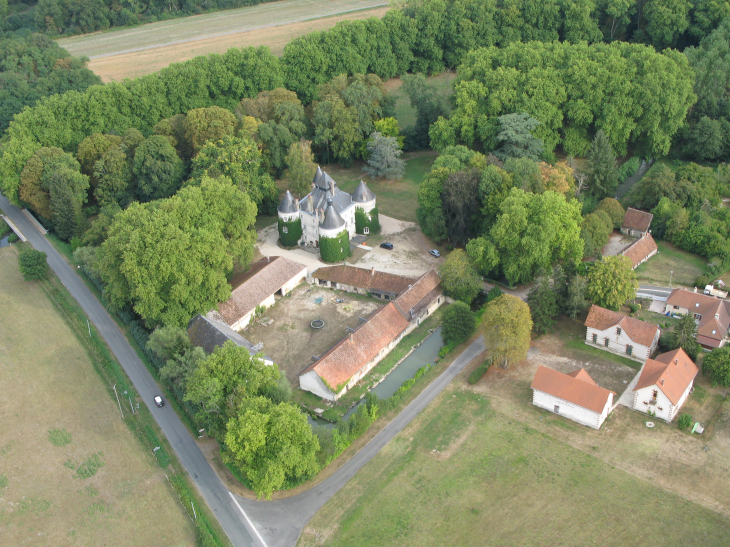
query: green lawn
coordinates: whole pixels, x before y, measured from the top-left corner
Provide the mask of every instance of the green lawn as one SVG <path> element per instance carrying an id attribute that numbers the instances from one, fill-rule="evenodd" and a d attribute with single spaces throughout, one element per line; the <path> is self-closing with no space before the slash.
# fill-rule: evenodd
<path id="1" fill-rule="evenodd" d="M 398 435 L 313 517 L 299 540 L 298 546 L 431 546 L 444 545 L 473 546 L 617 546 L 638 545 L 645 536 L 654 544 L 719 546 L 727 544 L 730 519 L 660 488 L 650 480 L 640 480 L 586 452 L 582 452 L 519 421 L 493 410 L 486 396 L 455 387 L 442 394 L 417 420 Z"/>
<path id="2" fill-rule="evenodd" d="M 693 286 L 695 279 L 707 272 L 707 261 L 700 256 L 681 250 L 669 243 L 657 240 L 658 253 L 643 264 L 636 268 L 637 277 L 640 283 L 656 284 L 662 286 L 668 286 L 670 282 L 670 271 L 673 285 L 684 285 L 689 287 Z"/>

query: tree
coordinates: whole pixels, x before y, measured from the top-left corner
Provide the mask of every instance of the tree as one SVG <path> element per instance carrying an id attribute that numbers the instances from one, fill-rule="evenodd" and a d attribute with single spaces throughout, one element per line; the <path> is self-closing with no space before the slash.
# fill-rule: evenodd
<path id="1" fill-rule="evenodd" d="M 20 271 L 26 281 L 38 280 L 46 277 L 48 271 L 47 256 L 45 252 L 36 250 L 29 246 L 23 248 L 19 254 L 18 261 Z"/>
<path id="2" fill-rule="evenodd" d="M 467 340 L 474 332 L 476 328 L 476 319 L 474 314 L 470 309 L 468 305 L 459 301 L 447 307 L 442 316 L 442 322 L 441 333 L 444 343 L 453 347 Z"/>
<path id="3" fill-rule="evenodd" d="M 588 278 L 587 296 L 590 301 L 599 306 L 616 311 L 630 298 L 634 298 L 638 287 L 636 275 L 632 268 L 630 258 L 622 256 L 607 256 L 600 262 L 595 263 L 589 273 Z"/>
<path id="4" fill-rule="evenodd" d="M 285 161 L 287 167 L 286 174 L 287 178 L 291 181 L 292 189 L 300 198 L 308 193 L 315 169 L 314 156 L 311 150 L 311 141 L 302 139 L 292 144 L 289 148 Z"/>
<path id="5" fill-rule="evenodd" d="M 671 349 L 682 348 L 688 356 L 694 360 L 697 358 L 700 348 L 696 340 L 697 334 L 697 326 L 693 317 L 690 313 L 681 317 L 679 321 L 675 326 L 670 337 Z"/>
<path id="6" fill-rule="evenodd" d="M 481 326 L 488 354 L 494 361 L 500 363 L 503 368 L 507 368 L 510 362 L 520 361 L 526 357 L 530 344 L 530 335 L 533 325 L 528 305 L 519 298 L 511 295 L 505 294 L 486 304 Z"/>
<path id="7" fill-rule="evenodd" d="M 462 249 L 456 249 L 449 254 L 445 261 L 439 269 L 439 274 L 442 281 L 442 286 L 446 294 L 469 305 L 472 301 L 482 289 L 482 284 L 480 276 L 478 275 L 467 254 Z"/>
<path id="8" fill-rule="evenodd" d="M 646 31 L 650 38 L 653 45 L 659 50 L 674 46 L 679 38 L 688 28 L 690 19 L 688 15 L 692 5 L 688 0 L 652 0 L 644 5 L 644 15 L 647 21 Z"/>
<path id="9" fill-rule="evenodd" d="M 134 155 L 133 170 L 136 180 L 136 195 L 142 201 L 149 201 L 168 197 L 174 194 L 180 186 L 184 173 L 184 166 L 177 153 L 166 137 L 158 135 L 152 135 L 136 148 Z"/>
<path id="10" fill-rule="evenodd" d="M 730 156 L 726 133 L 720 120 L 712 119 L 707 116 L 703 116 L 695 123 L 691 124 L 689 128 L 685 131 L 684 140 L 684 154 L 689 157 L 699 162 L 713 161 L 717 161 Z"/>
<path id="11" fill-rule="evenodd" d="M 544 145 L 542 140 L 533 136 L 534 131 L 541 123 L 526 112 L 503 115 L 498 118 L 499 127 L 496 138 L 497 143 L 501 143 L 500 147 L 494 152 L 497 157 L 503 161 L 509 158 L 525 158 L 537 161 L 543 152 Z"/>
<path id="12" fill-rule="evenodd" d="M 569 281 L 567 289 L 567 296 L 564 303 L 563 313 L 572 319 L 576 319 L 578 314 L 582 312 L 587 306 L 586 293 L 587 295 L 587 281 L 585 277 L 576 275 Z"/>
<path id="13" fill-rule="evenodd" d="M 713 386 L 730 387 L 730 346 L 723 347 L 714 349 L 709 353 L 704 355 L 702 366 L 703 374 L 709 378 Z"/>
<path id="14" fill-rule="evenodd" d="M 437 92 L 435 86 L 428 81 L 423 73 L 405 74 L 402 78 L 402 90 L 408 96 L 411 107 L 415 109 L 417 114 L 415 127 L 411 130 L 404 130 L 406 137 L 405 144 L 406 150 L 412 150 L 426 148 L 429 143 L 429 129 L 445 112 L 443 100 Z M 439 146 L 436 150 L 443 150 L 445 146 Z"/>
<path id="15" fill-rule="evenodd" d="M 594 138 L 586 160 L 587 165 L 586 172 L 588 176 L 588 181 L 589 194 L 600 200 L 614 195 L 618 184 L 617 167 L 615 154 L 605 133 L 600 129 L 596 134 Z"/>
<path id="16" fill-rule="evenodd" d="M 276 404 L 264 397 L 254 397 L 245 400 L 240 404 L 237 414 L 229 420 L 226 426 L 225 445 L 232 463 L 242 470 L 251 483 L 253 489 L 258 496 L 270 499 L 274 490 L 281 489 L 287 481 L 299 481 L 315 474 L 319 469 L 315 453 L 319 450 L 319 442 L 307 421 L 306 416 L 296 405 L 289 403 Z"/>
<path id="17" fill-rule="evenodd" d="M 480 237 L 469 240 L 466 246 L 466 251 L 472 264 L 474 265 L 480 275 L 487 276 L 496 269 L 499 263 L 499 258 L 496 247 L 487 237 L 480 236 Z"/>
<path id="18" fill-rule="evenodd" d="M 74 179 L 78 180 L 80 184 L 88 186 L 88 177 L 65 166 L 59 166 L 52 174 L 52 179 L 48 184 L 50 191 L 50 203 L 53 214 L 54 230 L 61 239 L 68 241 L 75 236 L 80 235 L 81 227 L 84 220 L 81 209 L 82 202 L 73 193 Z"/>
<path id="19" fill-rule="evenodd" d="M 511 284 L 528 282 L 540 271 L 550 269 L 554 263 L 561 261 L 577 263 L 583 256 L 583 242 L 580 237 L 580 226 L 582 219 L 580 213 L 580 204 L 575 200 L 568 202 L 564 196 L 551 191 L 538 195 L 525 192 L 517 188 L 512 188 L 508 196 L 501 204 L 499 217 L 489 232 L 489 237 L 496 249 L 503 273 Z"/>
<path id="20" fill-rule="evenodd" d="M 597 210 L 606 212 L 610 218 L 614 229 L 618 229 L 622 226 L 625 215 L 625 210 L 616 199 L 607 197 L 602 200 L 599 204 Z"/>
<path id="21" fill-rule="evenodd" d="M 313 143 L 321 149 L 324 157 L 327 161 L 336 160 L 348 166 L 352 161 L 356 146 L 361 139 L 357 121 L 357 110 L 353 107 L 348 107 L 339 95 L 329 94 L 321 101 L 314 104 L 312 122 L 314 126 L 314 136 Z"/>
<path id="22" fill-rule="evenodd" d="M 468 171 L 459 171 L 451 174 L 443 184 L 442 199 L 442 208 L 448 236 L 452 244 L 463 245 L 470 239 L 476 236 L 480 227 L 479 222 L 480 203 L 478 199 L 481 179 L 480 172 L 475 169 Z"/>
<path id="23" fill-rule="evenodd" d="M 120 308 L 130 304 L 149 326 L 163 324 L 185 325 L 195 313 L 205 313 L 219 302 L 225 301 L 231 296 L 227 278 L 235 262 L 245 267 L 252 258 L 256 234 L 254 230 L 256 207 L 247 195 L 233 186 L 229 180 L 203 177 L 200 186 L 183 187 L 174 197 L 147 204 L 134 203 L 113 218 L 106 241 L 98 249 L 98 266 L 105 286 L 104 295 L 113 306 Z"/>
<path id="24" fill-rule="evenodd" d="M 185 329 L 174 325 L 170 325 L 157 328 L 151 334 L 147 343 L 147 349 L 153 352 L 164 365 L 160 370 L 160 375 L 162 379 L 179 387 L 185 393 L 187 388 L 187 384 L 198 366 L 207 356 L 201 347 L 193 347 Z"/>
<path id="25" fill-rule="evenodd" d="M 134 199 L 134 192 L 130 185 L 133 176 L 131 163 L 123 145 L 109 148 L 94 165 L 94 177 L 97 181 L 94 190 L 94 196 L 98 203 L 103 206 L 116 203 L 121 206 L 125 206 Z"/>
<path id="26" fill-rule="evenodd" d="M 109 149 L 119 146 L 122 142 L 122 137 L 115 135 L 108 135 L 99 133 L 95 133 L 80 141 L 77 152 L 76 157 L 80 164 L 81 172 L 90 177 L 90 182 L 92 187 L 96 187 L 98 182 L 95 176 L 95 164 Z"/>
<path id="27" fill-rule="evenodd" d="M 221 139 L 226 136 L 233 136 L 236 122 L 235 115 L 231 112 L 218 106 L 212 106 L 205 108 L 198 108 L 190 110 L 187 114 L 183 123 L 185 138 L 191 148 L 194 157 L 207 141 L 211 140 L 216 141 Z"/>
<path id="28" fill-rule="evenodd" d="M 369 157 L 363 170 L 371 176 L 376 178 L 381 177 L 389 180 L 400 179 L 404 176 L 406 163 L 400 157 L 402 153 L 398 144 L 398 139 L 395 137 L 387 137 L 376 131 L 371 134 L 371 137 L 367 144 L 367 149 Z"/>
<path id="29" fill-rule="evenodd" d="M 235 407 L 242 399 L 258 397 L 267 389 L 276 386 L 280 375 L 277 365 L 267 365 L 261 360 L 250 355 L 248 349 L 237 345 L 229 340 L 223 345 L 216 348 L 214 352 L 199 364 L 188 381 L 185 400 L 202 406 L 197 417 L 202 423 L 208 423 L 208 432 L 221 441 L 225 439 L 227 422 L 238 414 Z"/>
<path id="30" fill-rule="evenodd" d="M 586 215 L 581 226 L 581 237 L 585 240 L 584 253 L 587 256 L 597 254 L 600 256 L 601 249 L 608 243 L 612 230 L 612 221 L 604 211 L 599 211 Z"/>
<path id="31" fill-rule="evenodd" d="M 533 329 L 538 335 L 547 333 L 551 330 L 559 313 L 558 298 L 558 294 L 553 288 L 552 281 L 548 275 L 543 275 L 538 278 L 528 294 L 527 302 L 533 322 Z"/>

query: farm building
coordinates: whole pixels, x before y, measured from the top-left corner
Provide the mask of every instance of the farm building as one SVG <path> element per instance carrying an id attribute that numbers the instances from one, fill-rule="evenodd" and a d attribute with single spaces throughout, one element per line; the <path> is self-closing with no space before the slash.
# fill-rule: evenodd
<path id="1" fill-rule="evenodd" d="M 623 223 L 620 229 L 621 233 L 634 237 L 640 238 L 648 234 L 650 225 L 653 218 L 653 214 L 629 207 L 626 211 Z"/>
<path id="2" fill-rule="evenodd" d="M 370 269 L 371 270 L 345 265 L 319 268 L 311 276 L 318 285 L 325 287 L 364 295 L 369 294 L 377 298 L 385 300 L 393 300 L 401 293 L 414 283 L 415 279 Z"/>
<path id="3" fill-rule="evenodd" d="M 219 305 L 219 312 L 210 312 L 208 316 L 222 321 L 235 331 L 241 330 L 248 325 L 257 307 L 261 306 L 267 308 L 275 304 L 275 294 L 286 295 L 307 277 L 307 266 L 282 257 L 265 257 L 252 265 L 239 279 L 234 279 L 232 283 L 233 289 L 229 300 Z"/>
<path id="4" fill-rule="evenodd" d="M 363 323 L 337 343 L 311 365 L 299 376 L 301 389 L 311 392 L 327 400 L 336 401 L 359 381 L 398 344 L 400 340 L 418 326 L 423 318 L 435 311 L 445 301 L 440 288 L 440 278 L 434 271 L 430 271 L 419 278 L 394 300 L 375 312 Z"/>
<path id="5" fill-rule="evenodd" d="M 667 300 L 665 310 L 666 315 L 683 315 L 692 314 L 697 324 L 697 342 L 705 349 L 709 350 L 723 346 L 726 341 L 726 337 L 730 323 L 730 315 L 727 302 L 698 292 L 696 287 L 693 292 L 685 289 L 674 289 Z"/>
<path id="6" fill-rule="evenodd" d="M 614 393 L 607 389 L 599 387 L 583 368 L 568 375 L 543 366 L 539 366 L 531 386 L 533 393 L 533 404 L 539 407 L 563 416 L 578 423 L 598 430 L 612 409 Z"/>
<path id="7" fill-rule="evenodd" d="M 356 233 L 355 212 L 358 207 L 369 215 L 376 207 L 376 197 L 362 180 L 352 194 L 344 192 L 337 187 L 336 182 L 318 166 L 312 184 L 312 191 L 299 202 L 287 191 L 277 209 L 279 220 L 280 239 L 284 240 L 290 223 L 297 222 L 301 225 L 301 237 L 296 243 L 319 248 L 319 237 L 335 238 L 344 230 L 348 232 L 348 239 L 352 238 Z M 369 233 L 365 227 L 365 234 Z"/>
<path id="8" fill-rule="evenodd" d="M 268 365 L 273 365 L 273 360 L 263 354 L 263 348 L 255 346 L 242 336 L 223 323 L 214 319 L 197 314 L 190 322 L 187 329 L 188 335 L 193 346 L 197 346 L 202 347 L 207 354 L 211 354 L 219 347 L 230 341 L 241 347 L 247 348 L 251 356 L 258 355 L 263 362 Z"/>
<path id="9" fill-rule="evenodd" d="M 647 261 L 648 259 L 657 254 L 658 250 L 656 243 L 651 235 L 647 233 L 632 243 L 625 249 L 620 254 L 629 258 L 632 264 L 632 269 L 636 269 L 641 264 Z"/>
<path id="10" fill-rule="evenodd" d="M 622 355 L 641 362 L 649 358 L 657 348 L 661 330 L 657 326 L 592 304 L 585 323 L 586 329 L 586 343 L 616 354 Z"/>
<path id="11" fill-rule="evenodd" d="M 641 412 L 648 413 L 669 422 L 675 417 L 692 389 L 694 379 L 699 370 L 683 349 L 679 348 L 670 352 L 662 354 L 653 359 L 648 359 L 642 368 L 639 379 L 634 389 L 633 408 Z"/>

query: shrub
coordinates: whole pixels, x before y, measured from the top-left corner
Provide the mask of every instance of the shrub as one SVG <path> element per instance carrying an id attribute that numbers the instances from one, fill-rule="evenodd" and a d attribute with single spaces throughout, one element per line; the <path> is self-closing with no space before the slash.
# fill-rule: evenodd
<path id="1" fill-rule="evenodd" d="M 618 229 L 622 226 L 625 214 L 625 210 L 617 200 L 612 198 L 605 198 L 599 203 L 598 210 L 606 212 L 610 218 L 613 224 L 613 228 Z"/>
<path id="2" fill-rule="evenodd" d="M 17 242 L 19 239 L 19 237 L 14 233 L 13 233 L 8 236 L 8 242 L 12 244 L 13 243 Z"/>
<path id="3" fill-rule="evenodd" d="M 337 236 L 332 238 L 322 237 L 319 238 L 320 256 L 324 262 L 333 263 L 338 262 L 343 260 L 351 255 L 349 240 L 349 235 L 347 230 L 343 230 Z"/>
<path id="4" fill-rule="evenodd" d="M 684 413 L 679 416 L 678 423 L 678 425 L 679 429 L 683 430 L 687 429 L 692 426 L 692 422 L 693 422 L 691 415 L 687 414 L 688 413 Z"/>
<path id="5" fill-rule="evenodd" d="M 632 314 L 636 312 L 640 309 L 640 306 L 637 304 L 633 303 L 629 303 L 628 305 L 629 309 Z"/>
<path id="6" fill-rule="evenodd" d="M 702 366 L 703 374 L 709 378 L 713 386 L 717 386 L 726 387 L 730 386 L 730 347 L 726 346 L 725 347 L 714 349 L 710 353 L 705 355 L 703 359 Z"/>
<path id="7" fill-rule="evenodd" d="M 358 207 L 355 212 L 355 217 L 356 233 L 360 234 L 364 234 L 364 228 L 367 226 L 369 235 L 374 235 L 379 233 L 381 229 L 379 222 L 379 217 L 378 208 L 374 207 L 368 214 L 362 208 Z"/>
<path id="8" fill-rule="evenodd" d="M 637 172 L 640 167 L 641 162 L 638 157 L 632 157 L 621 165 L 618 169 L 617 173 L 619 182 L 622 182 Z"/>
<path id="9" fill-rule="evenodd" d="M 278 224 L 279 240 L 282 246 L 289 248 L 295 247 L 301 238 L 303 231 L 300 217 L 291 221 L 284 221 L 279 217 Z"/>
<path id="10" fill-rule="evenodd" d="M 457 302 L 447 307 L 442 316 L 442 327 L 441 334 L 443 339 L 446 344 L 455 346 L 468 339 L 474 333 L 476 326 L 476 319 L 474 314 L 470 309 L 468 305 L 462 302 Z"/>
<path id="11" fill-rule="evenodd" d="M 491 360 L 486 360 L 475 369 L 475 370 L 471 372 L 468 378 L 468 383 L 473 385 L 477 383 L 486 372 L 491 365 Z"/>
<path id="12" fill-rule="evenodd" d="M 696 278 L 694 282 L 694 286 L 697 287 L 704 289 L 705 286 L 710 285 L 712 284 L 713 280 L 709 275 L 710 274 L 704 274 Z"/>
<path id="13" fill-rule="evenodd" d="M 18 262 L 20 271 L 26 281 L 37 280 L 44 278 L 48 272 L 47 256 L 45 252 L 35 250 L 30 247 L 26 247 L 21 251 Z"/>

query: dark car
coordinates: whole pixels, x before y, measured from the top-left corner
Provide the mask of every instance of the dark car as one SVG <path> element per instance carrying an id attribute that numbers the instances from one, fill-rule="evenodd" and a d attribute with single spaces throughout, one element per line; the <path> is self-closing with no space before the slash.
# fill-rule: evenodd
<path id="1" fill-rule="evenodd" d="M 155 396 L 154 399 L 154 401 L 157 407 L 162 407 L 164 406 L 164 402 L 162 398 L 159 396 Z"/>
<path id="2" fill-rule="evenodd" d="M 431 250 L 429 251 L 432 256 L 437 257 L 437 258 L 441 256 L 439 251 L 437 250 Z"/>
<path id="3" fill-rule="evenodd" d="M 385 242 L 380 244 L 380 247 L 385 249 L 392 250 L 393 248 L 393 244 L 388 242 Z"/>

